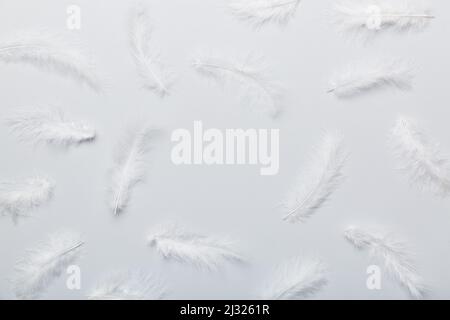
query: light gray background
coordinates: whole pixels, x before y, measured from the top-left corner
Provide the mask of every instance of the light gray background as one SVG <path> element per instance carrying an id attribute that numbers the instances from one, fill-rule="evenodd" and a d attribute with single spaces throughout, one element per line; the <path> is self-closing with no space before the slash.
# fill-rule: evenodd
<path id="1" fill-rule="evenodd" d="M 166 281 L 170 298 L 240 299 L 257 297 L 263 283 L 277 264 L 299 254 L 322 256 L 330 268 L 329 285 L 314 297 L 320 299 L 404 299 L 408 295 L 395 283 L 383 278 L 382 291 L 369 291 L 366 287 L 366 269 L 370 262 L 366 253 L 356 251 L 342 236 L 342 230 L 349 224 L 374 224 L 386 226 L 407 238 L 415 251 L 418 270 L 432 289 L 431 298 L 450 298 L 449 250 L 450 202 L 410 187 L 404 177 L 395 170 L 395 162 L 387 145 L 387 135 L 399 113 L 419 119 L 429 135 L 441 142 L 444 149 L 450 150 L 448 119 L 448 78 L 450 49 L 448 42 L 450 3 L 443 0 L 432 2 L 437 18 L 425 32 L 404 35 L 392 34 L 381 37 L 366 45 L 345 40 L 329 25 L 327 16 L 333 1 L 304 0 L 295 17 L 286 27 L 269 26 L 257 31 L 233 18 L 223 7 L 225 1 L 195 0 L 147 0 L 155 28 L 155 39 L 161 48 L 165 59 L 179 75 L 171 96 L 163 100 L 141 89 L 128 44 L 128 16 L 131 4 L 125 1 L 3 0 L 0 4 L 0 29 L 2 38 L 16 31 L 43 28 L 62 35 L 79 37 L 96 61 L 98 71 L 108 83 L 107 92 L 98 95 L 70 80 L 20 65 L 0 65 L 1 101 L 1 119 L 20 107 L 39 105 L 59 105 L 70 117 L 88 120 L 98 129 L 99 135 L 95 143 L 70 149 L 66 152 L 19 143 L 4 125 L 0 124 L 0 178 L 7 179 L 44 173 L 57 182 L 56 194 L 50 204 L 35 212 L 35 217 L 16 226 L 7 218 L 0 219 L 0 297 L 14 298 L 8 279 L 12 275 L 15 262 L 49 233 L 63 229 L 81 232 L 86 240 L 85 253 L 79 264 L 82 270 L 82 291 L 70 291 L 65 288 L 65 276 L 59 279 L 45 292 L 44 298 L 83 298 L 90 288 L 109 271 L 136 267 L 161 275 Z M 281 128 L 281 164 L 279 176 L 260 177 L 258 168 L 248 166 L 174 166 L 170 160 L 170 132 L 177 128 L 192 128 L 193 120 L 202 120 L 206 128 Z M 286 90 L 285 111 L 280 119 L 274 120 L 241 107 L 233 92 L 211 84 L 193 71 L 190 66 L 191 57 L 198 47 L 216 49 L 226 54 L 254 51 L 265 55 L 275 78 L 282 82 Z M 286 193 L 324 131 L 336 129 L 344 134 L 351 157 L 345 169 L 348 178 L 329 203 L 306 224 L 290 225 L 282 221 L 276 205 Z M 231 266 L 219 273 L 204 273 L 186 266 L 163 262 L 145 243 L 146 233 L 154 224 L 174 220 L 199 233 L 229 235 L 237 239 L 251 263 L 245 267 Z M 126 127 L 141 119 L 164 127 L 166 134 L 153 152 L 147 182 L 134 190 L 129 210 L 118 219 L 113 217 L 107 207 L 108 169 L 111 165 L 114 147 Z M 359 58 L 378 54 L 411 59 L 417 64 L 418 70 L 412 92 L 383 91 L 352 100 L 341 101 L 325 93 L 329 75 L 343 64 Z M 76 3 L 82 10 L 82 28 L 79 32 L 66 30 L 66 7 Z"/>

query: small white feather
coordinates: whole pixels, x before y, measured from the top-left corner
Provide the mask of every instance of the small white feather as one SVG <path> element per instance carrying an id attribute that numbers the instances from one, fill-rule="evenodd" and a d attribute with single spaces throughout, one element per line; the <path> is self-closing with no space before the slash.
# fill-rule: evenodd
<path id="1" fill-rule="evenodd" d="M 285 214 L 283 220 L 291 222 L 304 222 L 314 214 L 328 199 L 341 183 L 343 179 L 343 167 L 348 156 L 343 146 L 343 140 L 340 134 L 335 134 L 327 133 L 324 137 L 320 148 L 311 161 L 310 165 L 298 179 L 298 184 L 288 196 L 283 205 Z"/>
<path id="2" fill-rule="evenodd" d="M 165 289 L 161 282 L 156 279 L 150 274 L 136 271 L 129 271 L 127 272 L 118 272 L 111 275 L 99 283 L 97 285 L 88 297 L 93 300 L 159 300 L 163 298 L 165 294 Z"/>
<path id="3" fill-rule="evenodd" d="M 241 59 L 230 59 L 222 56 L 216 53 L 199 53 L 193 62 L 193 66 L 200 74 L 213 79 L 219 83 L 235 86 L 243 103 L 255 109 L 259 109 L 267 112 L 274 117 L 281 111 L 281 90 L 279 84 L 273 81 L 267 76 L 266 65 L 264 59 L 260 56 L 249 54 L 245 57 Z"/>
<path id="4" fill-rule="evenodd" d="M 31 211 L 43 205 L 49 201 L 52 196 L 55 184 L 48 179 L 43 177 L 34 177 L 23 180 L 11 181 L 0 181 L 0 215 L 5 216 L 11 216 L 11 217 L 15 223 L 21 217 L 27 217 Z"/>
<path id="5" fill-rule="evenodd" d="M 287 300 L 304 299 L 312 296 L 322 289 L 328 282 L 326 277 L 327 271 L 325 265 L 320 259 L 314 258 L 303 258 L 297 257 L 279 266 L 275 272 L 271 280 L 267 283 L 261 298 L 268 300 Z"/>
<path id="6" fill-rule="evenodd" d="M 39 109 L 33 110 L 25 110 L 18 112 L 7 120 L 7 125 L 22 139 L 36 143 L 43 143 L 66 146 L 88 142 L 94 140 L 96 136 L 96 131 L 86 124 L 81 122 L 77 122 L 66 120 L 61 110 Z"/>
<path id="7" fill-rule="evenodd" d="M 80 235 L 73 233 L 64 232 L 50 235 L 47 240 L 28 252 L 26 257 L 17 263 L 15 275 L 13 279 L 15 293 L 18 298 L 23 299 L 37 299 L 47 287 L 52 283 L 55 278 L 60 276 L 65 271 L 67 267 L 75 262 L 80 254 L 80 250 L 84 243 L 81 239 Z"/>
<path id="8" fill-rule="evenodd" d="M 235 251 L 233 242 L 226 238 L 199 235 L 185 230 L 177 225 L 172 224 L 168 225 L 161 225 L 148 235 L 148 245 L 155 248 L 164 259 L 177 261 L 178 262 L 191 264 L 201 269 L 212 270 L 216 270 L 228 262 L 244 262 L 243 257 Z"/>
<path id="9" fill-rule="evenodd" d="M 239 19 L 250 23 L 255 27 L 260 27 L 268 23 L 286 24 L 294 17 L 301 0 L 229 0 L 228 6 L 232 13 L 234 15 Z"/>
<path id="10" fill-rule="evenodd" d="M 413 69 L 408 61 L 397 59 L 377 59 L 375 60 L 361 61 L 347 66 L 335 74 L 331 79 L 330 84 L 329 93 L 334 93 L 337 97 L 346 98 L 358 95 L 376 89 L 380 89 L 386 87 L 391 87 L 402 90 L 407 90 L 412 87 L 413 73 Z"/>
<path id="11" fill-rule="evenodd" d="M 391 132 L 391 140 L 395 149 L 394 150 L 399 160 L 402 171 L 409 175 L 410 181 L 420 186 L 432 190 L 437 194 L 444 197 L 450 195 L 450 168 L 448 158 L 443 156 L 439 145 L 431 140 L 423 133 L 414 120 L 400 116 Z"/>
<path id="12" fill-rule="evenodd" d="M 389 275 L 399 282 L 408 291 L 412 298 L 418 299 L 423 298 L 427 290 L 422 278 L 417 273 L 411 261 L 410 254 L 405 243 L 392 234 L 384 232 L 374 231 L 352 226 L 345 230 L 344 235 L 349 241 L 359 249 L 365 249 L 369 250 L 372 257 L 382 262 Z"/>

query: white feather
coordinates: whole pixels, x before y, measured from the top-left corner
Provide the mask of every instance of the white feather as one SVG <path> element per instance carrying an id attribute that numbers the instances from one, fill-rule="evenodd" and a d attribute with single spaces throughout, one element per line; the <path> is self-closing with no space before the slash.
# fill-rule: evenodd
<path id="1" fill-rule="evenodd" d="M 161 60 L 161 55 L 159 49 L 155 48 L 152 39 L 153 32 L 152 27 L 150 24 L 149 17 L 146 9 L 141 6 L 134 13 L 131 22 L 131 35 L 130 33 L 132 53 L 133 57 L 144 87 L 145 88 L 153 91 L 162 97 L 168 94 L 173 83 L 174 75 L 164 64 Z"/>
<path id="2" fill-rule="evenodd" d="M 401 169 L 409 175 L 411 181 L 422 187 L 430 189 L 439 195 L 444 197 L 450 195 L 450 168 L 448 159 L 442 155 L 439 145 L 428 138 L 417 125 L 414 120 L 402 116 L 399 117 L 395 126 L 391 132 L 391 139 L 400 163 Z"/>
<path id="3" fill-rule="evenodd" d="M 310 165 L 298 179 L 298 184 L 288 196 L 283 206 L 285 210 L 284 220 L 291 222 L 304 222 L 314 214 L 328 199 L 341 183 L 343 179 L 343 167 L 348 156 L 343 147 L 343 140 L 339 133 L 333 134 L 329 133 L 324 136 L 322 144 L 320 148 L 311 161 Z"/>
<path id="4" fill-rule="evenodd" d="M 372 257 L 382 262 L 386 271 L 404 287 L 406 288 L 411 296 L 416 299 L 423 298 L 426 292 L 426 287 L 422 279 L 417 273 L 411 261 L 410 255 L 407 249 L 407 245 L 398 239 L 392 234 L 382 232 L 367 230 L 357 227 L 349 227 L 344 233 L 345 237 L 354 245 L 359 249 L 368 249 Z"/>
<path id="5" fill-rule="evenodd" d="M 276 116 L 280 112 L 281 104 L 281 93 L 280 86 L 269 78 L 266 74 L 266 66 L 262 57 L 250 54 L 242 59 L 228 59 L 216 53 L 209 54 L 207 53 L 201 53 L 194 59 L 193 66 L 200 74 L 213 79 L 217 82 L 235 86 L 244 104 L 256 109 L 261 109 L 267 112 L 272 116 Z"/>
<path id="6" fill-rule="evenodd" d="M 406 91 L 412 87 L 413 69 L 408 61 L 397 59 L 378 59 L 376 60 L 361 61 L 347 66 L 335 74 L 331 79 L 329 93 L 333 93 L 340 98 L 347 98 L 376 89 L 387 87 L 391 87 Z"/>
<path id="7" fill-rule="evenodd" d="M 41 33 L 39 34 L 22 34 L 17 36 L 12 40 L 0 43 L 0 61 L 7 63 L 21 63 L 28 64 L 43 70 L 54 72 L 61 75 L 67 76 L 87 85 L 96 91 L 100 91 L 100 84 L 94 72 L 92 63 L 72 46 L 67 45 L 57 37 Z"/>
<path id="8" fill-rule="evenodd" d="M 66 120 L 61 110 L 39 109 L 33 110 L 25 110 L 18 112 L 7 120 L 7 124 L 20 138 L 28 141 L 66 146 L 94 140 L 96 135 L 96 131 L 86 124 L 81 122 L 77 122 Z"/>
<path id="9" fill-rule="evenodd" d="M 146 273 L 133 271 L 126 272 L 118 272 L 113 274 L 99 283 L 96 286 L 89 296 L 89 299 L 98 300 L 158 300 L 163 298 L 165 294 L 165 289 L 163 285 L 152 276 Z"/>
<path id="10" fill-rule="evenodd" d="M 156 228 L 148 237 L 148 242 L 149 246 L 154 247 L 163 258 L 169 260 L 173 260 L 178 262 L 191 264 L 199 268 L 209 270 L 216 270 L 227 262 L 243 262 L 244 260 L 234 249 L 234 243 L 226 238 L 222 238 L 209 236 L 205 236 L 189 232 L 174 224 L 162 225 Z"/>
<path id="11" fill-rule="evenodd" d="M 327 280 L 326 276 L 327 272 L 325 266 L 321 260 L 316 258 L 303 258 L 297 257 L 279 266 L 275 272 L 271 280 L 267 283 L 261 298 L 268 300 L 285 300 L 304 299 L 313 295 L 323 288 L 327 284 Z"/>
<path id="12" fill-rule="evenodd" d="M 121 214 L 128 204 L 132 188 L 144 179 L 146 166 L 146 156 L 150 148 L 150 142 L 155 135 L 155 130 L 147 127 L 139 130 L 130 129 L 117 149 L 114 168 L 111 173 L 111 200 L 110 205 L 112 210 L 115 215 Z"/>
<path id="13" fill-rule="evenodd" d="M 287 24 L 294 16 L 300 3 L 300 0 L 229 0 L 228 6 L 231 11 L 238 19 L 249 22 L 251 24 L 256 27 L 260 27 L 268 23 Z"/>
<path id="14" fill-rule="evenodd" d="M 55 278 L 60 276 L 65 271 L 67 267 L 75 262 L 80 254 L 80 250 L 84 243 L 81 239 L 80 235 L 72 233 L 58 233 L 50 235 L 47 240 L 28 252 L 26 257 L 17 263 L 16 268 L 16 272 L 13 280 L 15 292 L 17 297 L 23 299 L 37 299 L 42 293 L 51 283 Z"/>
<path id="15" fill-rule="evenodd" d="M 54 188 L 54 183 L 49 180 L 49 179 L 41 177 L 35 177 L 24 180 L 10 181 L 0 181 L 0 215 L 5 216 L 11 216 L 14 222 L 17 222 L 17 219 L 21 217 L 25 217 L 29 216 L 29 212 L 43 205 L 49 201 L 52 195 Z"/>

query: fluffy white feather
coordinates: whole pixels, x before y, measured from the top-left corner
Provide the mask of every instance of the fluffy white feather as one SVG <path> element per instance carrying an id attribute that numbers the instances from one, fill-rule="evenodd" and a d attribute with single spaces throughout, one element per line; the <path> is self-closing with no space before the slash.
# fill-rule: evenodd
<path id="1" fill-rule="evenodd" d="M 49 201 L 52 195 L 54 188 L 54 183 L 49 180 L 49 179 L 41 177 L 34 177 L 23 180 L 11 181 L 0 181 L 0 215 L 5 216 L 11 216 L 11 217 L 15 223 L 21 217 L 27 217 L 33 209 L 35 209 L 43 205 Z"/>
<path id="2" fill-rule="evenodd" d="M 93 71 L 93 65 L 87 58 L 73 47 L 66 44 L 60 38 L 42 33 L 37 34 L 22 34 L 15 36 L 13 40 L 0 42 L 0 61 L 7 63 L 21 63 L 28 64 L 43 70 L 54 72 L 61 75 L 67 76 L 87 85 L 96 91 L 100 90 L 99 80 Z"/>
<path id="3" fill-rule="evenodd" d="M 234 15 L 239 19 L 248 22 L 257 28 L 271 22 L 281 24 L 285 24 L 291 20 L 294 16 L 300 3 L 300 0 L 229 0 L 228 6 L 232 13 Z"/>
<path id="4" fill-rule="evenodd" d="M 356 35 L 362 35 L 371 36 L 387 29 L 393 29 L 398 31 L 415 30 L 419 30 L 425 28 L 434 17 L 431 13 L 428 5 L 429 1 L 403 0 L 346 0 L 335 3 L 333 20 L 336 26 L 343 31 Z"/>
<path id="5" fill-rule="evenodd" d="M 153 32 L 147 11 L 144 7 L 140 6 L 133 14 L 131 21 L 131 35 L 130 33 L 132 54 L 144 87 L 149 90 L 153 91 L 162 97 L 168 94 L 172 86 L 174 77 L 173 72 L 168 69 L 162 61 L 160 52 L 153 43 L 152 38 Z"/>
<path id="6" fill-rule="evenodd" d="M 261 298 L 268 300 L 285 300 L 304 299 L 313 295 L 323 288 L 327 284 L 327 280 L 326 276 L 327 272 L 324 264 L 320 259 L 314 258 L 303 258 L 297 257 L 279 266 L 275 272 L 271 280 L 267 283 Z"/>
<path id="7" fill-rule="evenodd" d="M 229 59 L 216 53 L 199 53 L 193 63 L 194 68 L 201 74 L 223 84 L 235 86 L 244 104 L 256 109 L 261 109 L 267 112 L 272 116 L 276 116 L 280 112 L 281 106 L 281 93 L 280 86 L 269 78 L 266 74 L 266 66 L 262 57 L 250 54 L 242 59 Z"/>
<path id="8" fill-rule="evenodd" d="M 73 233 L 64 232 L 50 235 L 47 240 L 28 252 L 25 258 L 18 262 L 16 266 L 16 272 L 13 280 L 16 296 L 21 299 L 37 299 L 42 293 L 51 283 L 55 278 L 60 276 L 65 271 L 67 267 L 75 262 L 80 254 L 80 250 L 84 243 L 81 239 L 80 235 Z"/>
<path id="9" fill-rule="evenodd" d="M 382 262 L 389 275 L 398 281 L 403 287 L 407 289 L 412 298 L 418 299 L 423 298 L 426 292 L 426 287 L 422 279 L 417 273 L 411 261 L 410 255 L 407 249 L 407 244 L 398 239 L 392 234 L 383 232 L 368 230 L 353 226 L 346 229 L 344 233 L 345 237 L 354 245 L 359 249 L 365 249 L 369 250 L 372 257 Z"/>
<path id="10" fill-rule="evenodd" d="M 448 159 L 442 155 L 439 145 L 428 138 L 417 125 L 414 120 L 400 116 L 391 132 L 394 151 L 398 156 L 401 168 L 404 171 L 409 175 L 411 182 L 415 183 L 419 186 L 430 189 L 439 195 L 444 197 L 450 195 L 450 168 Z"/>
<path id="11" fill-rule="evenodd" d="M 149 274 L 135 271 L 129 271 L 127 272 L 118 272 L 113 274 L 99 283 L 96 286 L 89 296 L 89 299 L 98 300 L 158 300 L 163 298 L 165 294 L 165 289 L 162 283 Z"/>
<path id="12" fill-rule="evenodd" d="M 162 257 L 168 260 L 173 260 L 178 262 L 191 264 L 199 268 L 209 270 L 216 270 L 227 262 L 243 262 L 244 260 L 240 254 L 236 253 L 233 242 L 226 238 L 199 235 L 185 230 L 173 223 L 168 225 L 162 225 L 156 228 L 148 237 L 148 242 L 149 246 L 154 247 Z"/>
<path id="13" fill-rule="evenodd" d="M 290 222 L 304 222 L 314 214 L 328 199 L 341 183 L 343 179 L 343 167 L 348 156 L 343 146 L 343 140 L 340 134 L 336 133 L 328 133 L 324 136 L 322 144 L 314 156 L 309 167 L 299 176 L 297 185 L 288 196 L 283 205 L 285 215 L 283 219 Z"/>
<path id="14" fill-rule="evenodd" d="M 115 215 L 121 214 L 128 204 L 132 188 L 144 179 L 146 166 L 146 156 L 151 147 L 150 143 L 157 132 L 153 129 L 147 127 L 137 130 L 133 129 L 129 129 L 120 145 L 118 146 L 115 158 L 115 165 L 111 172 L 111 199 L 110 205 L 112 210 Z"/>
<path id="15" fill-rule="evenodd" d="M 7 120 L 7 125 L 22 139 L 36 143 L 43 143 L 66 146 L 77 144 L 94 140 L 96 136 L 95 130 L 86 124 L 81 122 L 77 122 L 66 120 L 61 110 L 39 109 L 33 110 L 25 110 L 18 112 Z"/>
<path id="16" fill-rule="evenodd" d="M 369 91 L 386 87 L 392 87 L 402 90 L 406 90 L 412 88 L 413 73 L 413 69 L 408 61 L 397 59 L 379 59 L 375 60 L 361 61 L 347 66 L 338 72 L 331 78 L 329 92 L 341 98 L 351 97 Z"/>

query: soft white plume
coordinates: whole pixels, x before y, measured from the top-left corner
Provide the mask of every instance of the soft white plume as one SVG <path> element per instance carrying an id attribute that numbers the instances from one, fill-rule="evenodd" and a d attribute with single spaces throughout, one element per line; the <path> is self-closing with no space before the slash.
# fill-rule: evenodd
<path id="1" fill-rule="evenodd" d="M 143 6 L 139 6 L 133 13 L 131 21 L 131 30 L 130 34 L 132 54 L 139 74 L 143 83 L 143 87 L 156 93 L 160 96 L 163 97 L 168 94 L 173 83 L 174 74 L 165 65 L 161 60 L 160 50 L 156 48 L 154 42 L 152 41 L 153 31 L 147 11 Z"/>
<path id="2" fill-rule="evenodd" d="M 128 204 L 132 188 L 144 179 L 147 161 L 146 156 L 151 147 L 150 143 L 157 132 L 153 129 L 147 127 L 138 130 L 134 129 L 130 129 L 127 133 L 117 149 L 115 159 L 115 165 L 111 172 L 111 194 L 110 203 L 111 209 L 115 215 L 119 215 L 125 209 Z"/>
<path id="3" fill-rule="evenodd" d="M 345 230 L 344 235 L 349 241 L 359 249 L 365 249 L 369 250 L 372 257 L 382 262 L 387 272 L 405 288 L 407 289 L 412 298 L 418 299 L 423 298 L 426 292 L 426 287 L 422 279 L 417 273 L 411 261 L 410 254 L 408 251 L 406 243 L 400 240 L 394 235 L 389 233 L 362 229 L 359 227 L 350 227 Z"/>
<path id="4" fill-rule="evenodd" d="M 178 262 L 191 264 L 199 268 L 210 270 L 216 270 L 224 264 L 228 262 L 243 262 L 244 260 L 240 254 L 236 253 L 233 242 L 226 238 L 222 238 L 210 236 L 204 236 L 187 231 L 176 225 L 172 224 L 168 225 L 161 225 L 148 236 L 148 242 L 149 246 L 154 247 L 165 259 L 177 261 Z"/>
<path id="5" fill-rule="evenodd" d="M 238 19 L 249 22 L 251 24 L 256 27 L 261 27 L 261 26 L 271 22 L 281 24 L 285 24 L 293 18 L 296 12 L 301 0 L 228 0 L 228 6 L 231 11 Z"/>
<path id="6" fill-rule="evenodd" d="M 15 223 L 21 217 L 27 217 L 33 209 L 35 209 L 43 205 L 49 201 L 52 195 L 54 188 L 54 183 L 49 180 L 49 179 L 41 177 L 34 177 L 23 180 L 11 181 L 0 181 L 0 215 L 5 216 L 11 216 L 11 217 Z"/>
<path id="7" fill-rule="evenodd" d="M 222 56 L 216 53 L 201 53 L 194 59 L 193 66 L 200 74 L 213 79 L 218 82 L 235 87 L 244 104 L 256 109 L 261 109 L 267 112 L 272 116 L 276 116 L 280 112 L 281 106 L 281 93 L 280 86 L 267 76 L 266 65 L 262 57 L 250 54 L 241 59 L 230 59 Z"/>
<path id="8" fill-rule="evenodd" d="M 92 63 L 82 54 L 73 47 L 66 44 L 60 38 L 42 33 L 37 34 L 23 34 L 15 36 L 13 40 L 0 42 L 0 61 L 8 63 L 23 63 L 31 65 L 40 69 L 57 73 L 61 75 L 68 76 L 78 81 L 87 85 L 96 91 L 100 91 L 100 85 L 97 77 L 94 73 Z"/>
<path id="9" fill-rule="evenodd" d="M 95 130 L 86 124 L 81 122 L 77 122 L 66 120 L 61 110 L 39 109 L 33 110 L 25 110 L 18 112 L 7 120 L 7 125 L 22 139 L 36 143 L 43 143 L 66 146 L 77 144 L 94 140 L 96 135 Z"/>
<path id="10" fill-rule="evenodd" d="M 309 167 L 303 171 L 302 175 L 298 177 L 298 182 L 283 204 L 285 214 L 283 219 L 290 222 L 304 222 L 314 214 L 328 199 L 341 183 L 343 179 L 343 168 L 348 155 L 343 146 L 343 139 L 339 133 L 334 134 L 328 133 L 324 136 L 322 144 L 312 159 Z"/>
<path id="11" fill-rule="evenodd" d="M 333 75 L 330 81 L 329 93 L 333 93 L 340 98 L 345 98 L 350 97 L 376 89 L 387 87 L 391 87 L 406 91 L 412 87 L 413 73 L 413 69 L 411 65 L 408 61 L 397 59 L 375 59 L 377 60 L 360 61 L 347 66 Z"/>
<path id="12" fill-rule="evenodd" d="M 54 278 L 58 277 L 65 271 L 67 267 L 75 262 L 80 254 L 80 250 L 84 243 L 81 239 L 80 235 L 73 233 L 64 232 L 50 235 L 47 240 L 28 252 L 25 258 L 18 262 L 16 266 L 16 272 L 13 280 L 16 296 L 21 299 L 37 299 L 45 289 L 50 285 Z"/>
<path id="13" fill-rule="evenodd" d="M 305 258 L 297 257 L 279 266 L 276 270 L 271 280 L 267 283 L 261 298 L 268 300 L 285 300 L 304 299 L 313 295 L 323 288 L 328 283 L 326 276 L 327 272 L 324 264 L 320 259 L 314 258 Z"/>
<path id="14" fill-rule="evenodd" d="M 446 196 L 450 195 L 450 168 L 448 159 L 442 155 L 439 145 L 428 138 L 417 125 L 414 120 L 400 116 L 391 132 L 391 140 L 395 149 L 394 150 L 398 157 L 401 169 L 409 175 L 411 182 L 415 183 L 421 187 L 430 189 L 441 196 Z"/>
<path id="15" fill-rule="evenodd" d="M 126 272 L 116 272 L 97 284 L 93 291 L 88 295 L 89 299 L 98 300 L 158 300 L 163 298 L 165 294 L 165 289 L 161 282 L 156 279 L 150 274 L 136 271 L 130 271 Z"/>

